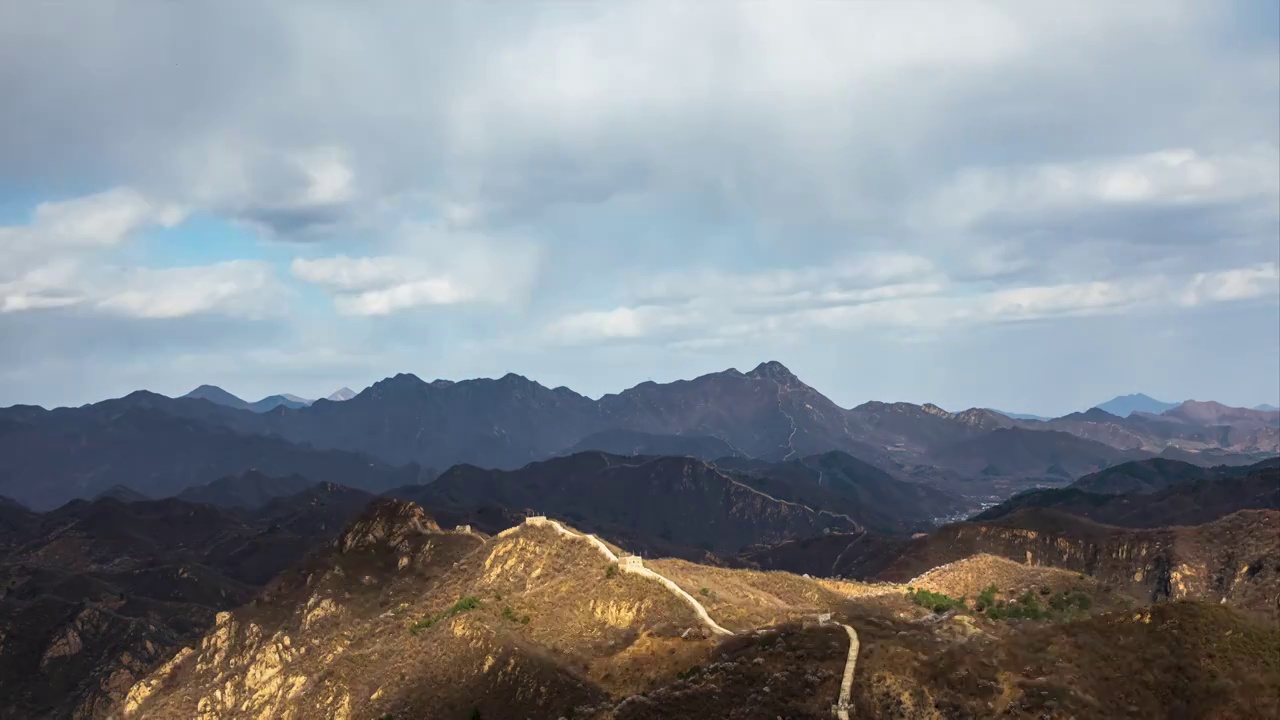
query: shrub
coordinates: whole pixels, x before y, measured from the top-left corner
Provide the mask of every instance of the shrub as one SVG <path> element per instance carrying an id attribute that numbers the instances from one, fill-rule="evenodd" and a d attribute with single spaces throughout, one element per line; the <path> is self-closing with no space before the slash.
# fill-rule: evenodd
<path id="1" fill-rule="evenodd" d="M 409 629 L 412 634 L 417 634 L 438 622 L 452 617 L 458 614 L 478 608 L 481 604 L 480 600 L 472 595 L 461 599 L 448 609 L 428 618 L 421 618 L 410 625 Z"/>
<path id="2" fill-rule="evenodd" d="M 502 616 L 509 621 L 516 622 L 518 621 L 518 617 L 510 606 L 505 606 L 502 612 Z"/>
<path id="3" fill-rule="evenodd" d="M 919 606 L 931 609 L 936 613 L 943 613 L 953 609 L 958 610 L 965 610 L 965 600 L 963 596 L 957 599 L 953 598 L 941 593 L 936 593 L 921 589 L 908 588 L 908 597 Z"/>
<path id="4" fill-rule="evenodd" d="M 530 617 L 527 613 L 520 618 L 520 623 L 527 626 L 530 622 Z"/>
<path id="5" fill-rule="evenodd" d="M 999 591 L 996 585 L 992 584 L 979 593 L 976 600 L 976 609 L 981 610 L 993 607 L 996 603 L 996 593 Z"/>
<path id="6" fill-rule="evenodd" d="M 702 587 L 699 591 L 701 595 L 706 596 L 710 596 L 710 591 L 707 587 Z"/>
<path id="7" fill-rule="evenodd" d="M 618 570 L 616 565 L 611 564 L 606 567 L 605 573 L 606 579 L 611 579 L 616 576 Z"/>

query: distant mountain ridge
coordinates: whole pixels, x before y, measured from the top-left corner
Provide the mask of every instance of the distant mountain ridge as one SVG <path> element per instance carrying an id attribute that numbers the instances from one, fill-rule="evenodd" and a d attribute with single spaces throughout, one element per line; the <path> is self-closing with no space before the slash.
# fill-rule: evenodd
<path id="1" fill-rule="evenodd" d="M 248 402 L 219 387 L 210 385 L 202 385 L 181 397 L 187 398 L 204 399 L 219 405 L 259 413 L 264 413 L 279 407 L 294 409 L 309 406 L 312 401 L 290 394 L 279 394 L 268 396 L 255 402 Z"/>
<path id="2" fill-rule="evenodd" d="M 1129 395 L 1119 396 L 1094 406 L 1116 416 L 1124 418 L 1135 412 L 1144 412 L 1157 415 L 1178 406 L 1181 403 L 1173 403 L 1157 400 L 1143 393 L 1135 393 Z"/>
<path id="3" fill-rule="evenodd" d="M 1031 491 L 1014 497 L 973 517 L 973 522 L 994 520 L 1031 508 L 1042 508 L 1086 518 L 1101 523 L 1126 527 L 1156 527 L 1170 525 L 1194 525 L 1212 521 L 1240 510 L 1280 509 L 1280 458 L 1273 458 L 1250 466 L 1206 468 L 1158 458 L 1123 464 L 1082 478 L 1066 488 Z"/>
<path id="4" fill-rule="evenodd" d="M 954 490 L 962 480 L 981 479 L 968 490 L 983 496 L 1026 488 L 1025 480 L 1065 483 L 1109 464 L 1163 454 L 1201 464 L 1247 463 L 1280 449 L 1280 415 L 1190 402 L 1159 415 L 1136 412 L 1125 419 L 1097 408 L 1047 421 L 1019 420 L 979 407 L 952 413 L 932 404 L 868 402 L 846 410 L 772 360 L 746 372 L 730 369 L 664 384 L 649 382 L 594 400 L 564 387 L 550 388 L 512 372 L 500 378 L 425 381 L 407 372 L 381 380 L 347 400 L 295 406 L 287 398 L 264 412 L 214 386 L 203 386 L 184 398 L 170 398 L 143 391 L 82 407 L 47 410 L 25 406 L 0 410 L 0 448 L 12 461 L 0 470 L 0 492 L 43 507 L 73 497 L 89 497 L 119 482 L 153 497 L 252 469 L 379 490 L 393 476 L 402 484 L 433 478 L 438 470 L 462 464 L 511 470 L 569 452 L 594 448 L 622 454 L 675 454 L 709 460 L 721 453 L 779 463 L 839 450 L 900 478 L 913 478 Z M 152 462 L 124 455 L 125 448 L 154 454 Z"/>

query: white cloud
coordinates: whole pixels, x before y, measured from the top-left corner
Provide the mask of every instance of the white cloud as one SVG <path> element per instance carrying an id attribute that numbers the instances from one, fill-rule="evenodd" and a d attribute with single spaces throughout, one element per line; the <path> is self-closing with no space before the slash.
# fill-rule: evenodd
<path id="1" fill-rule="evenodd" d="M 1181 299 L 1184 305 L 1198 305 L 1215 302 L 1225 302 L 1269 296 L 1280 300 L 1280 264 L 1270 263 L 1251 267 L 1216 272 L 1198 273 L 1192 278 Z"/>
<path id="2" fill-rule="evenodd" d="M 279 313 L 279 287 L 268 263 L 245 260 L 203 266 L 154 269 L 122 266 L 115 262 L 113 253 L 148 227 L 171 228 L 183 222 L 188 211 L 184 207 L 150 198 L 131 188 L 118 188 L 91 195 L 37 205 L 28 224 L 0 228 L 0 314 L 83 306 L 97 312 L 149 319 L 182 317 L 205 313 L 255 317 Z"/>
<path id="3" fill-rule="evenodd" d="M 946 280 L 929 258 L 913 254 L 872 252 L 847 255 L 821 267 L 806 267 L 790 270 L 771 270 L 752 272 L 731 272 L 713 268 L 668 272 L 634 282 L 632 290 L 638 297 L 655 302 L 685 299 L 700 295 L 730 295 L 767 302 L 778 302 L 790 297 L 800 302 L 807 298 L 813 301 L 821 301 L 823 297 L 832 298 L 847 293 L 891 286 L 920 288 Z"/>
<path id="4" fill-rule="evenodd" d="M 458 287 L 448 278 L 418 280 L 399 284 L 383 289 L 366 291 L 350 295 L 340 295 L 335 298 L 335 305 L 339 312 L 348 315 L 385 315 L 402 310 L 423 306 L 440 305 L 450 305 L 472 301 L 474 297 L 468 290 Z"/>
<path id="5" fill-rule="evenodd" d="M 270 265 L 261 261 L 238 260 L 203 266 L 123 270 L 117 273 L 95 304 L 96 308 L 110 313 L 145 319 L 168 319 L 210 313 L 249 318 L 259 318 L 278 315 L 282 310 L 280 301 L 283 290 L 276 281 Z"/>
<path id="6" fill-rule="evenodd" d="M 527 301 L 539 269 L 541 251 L 537 245 L 517 239 L 498 239 L 448 231 L 434 225 L 406 224 L 396 231 L 394 245 L 403 252 L 394 255 L 355 257 L 341 255 L 318 258 L 294 258 L 290 271 L 299 280 L 319 286 L 333 295 L 335 307 L 341 314 L 361 316 L 385 315 L 421 307 L 469 304 L 500 306 L 518 305 Z"/>
<path id="7" fill-rule="evenodd" d="M 694 295 L 677 304 L 622 306 L 606 311 L 586 311 L 567 314 L 547 324 L 543 337 L 552 343 L 579 345 L 623 340 L 663 344 L 682 349 L 718 348 L 732 343 L 801 336 L 814 329 L 849 331 L 872 328 L 904 332 L 939 331 L 968 325 L 1014 322 L 1059 317 L 1115 314 L 1182 305 L 1248 300 L 1280 293 L 1280 269 L 1273 264 L 1184 277 L 1132 277 L 1113 280 L 985 290 L 973 286 L 936 284 L 892 285 L 835 294 L 780 295 L 772 298 L 747 295 Z"/>
<path id="8" fill-rule="evenodd" d="M 186 209 L 176 204 L 160 202 L 145 196 L 134 189 L 121 187 L 95 194 L 62 201 L 46 201 L 35 206 L 30 223 L 0 227 L 0 277 L 69 254 L 115 246 L 149 226 L 173 227 L 185 219 Z"/>
<path id="9" fill-rule="evenodd" d="M 1261 144 L 1241 153 L 1204 155 L 1191 148 L 1169 149 L 1140 155 L 1102 158 L 1075 162 L 964 170 L 941 190 L 922 213 L 930 222 L 959 227 L 967 227 L 992 214 L 1009 214 L 1029 216 L 1050 211 L 1078 209 L 1093 206 L 1170 205 L 1255 199 L 1274 201 L 1280 191 L 1280 148 Z"/>

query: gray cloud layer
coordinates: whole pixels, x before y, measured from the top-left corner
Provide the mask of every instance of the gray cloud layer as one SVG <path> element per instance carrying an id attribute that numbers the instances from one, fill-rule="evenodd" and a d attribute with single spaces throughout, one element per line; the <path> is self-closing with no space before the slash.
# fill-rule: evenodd
<path id="1" fill-rule="evenodd" d="M 1280 396 L 1277 267 L 1280 257 L 1280 49 L 1268 4 L 1156 0 L 1060 5 L 996 1 L 935 3 L 417 3 L 362 5 L 279 2 L 239 13 L 219 4 L 0 4 L 0 186 L 35 201 L 111 194 L 117 205 L 149 209 L 136 222 L 163 229 L 180 212 L 210 215 L 253 234 L 265 250 L 224 264 L 172 269 L 135 267 L 124 250 L 141 230 L 91 226 L 106 247 L 71 249 L 36 218 L 3 223 L 0 333 L 21 351 L 0 356 L 0 401 L 81 402 L 132 381 L 137 359 L 80 366 L 38 362 L 65 351 L 86 314 L 104 314 L 155 356 L 185 358 L 155 379 L 164 391 L 231 377 L 247 395 L 283 391 L 319 394 L 402 370 L 451 376 L 521 371 L 593 392 L 777 356 L 843 401 L 883 397 L 1049 411 L 1076 407 L 1096 392 L 1212 393 L 1232 402 L 1275 401 Z M 1134 357 L 1110 352 L 1102 365 L 1036 355 L 1027 348 L 1054 335 L 1064 352 L 1142 336 L 1169 369 L 1134 375 Z M 1026 381 L 996 397 L 1006 361 L 1032 365 L 1053 383 Z M 173 318 L 218 324 L 197 347 L 173 338 Z M 1227 332 L 1245 359 L 1186 345 L 1186 338 Z M 57 375 L 69 368 L 104 380 L 65 391 Z M 1000 337 L 987 359 L 962 350 L 986 332 Z M 1253 370 L 1210 381 L 1200 369 L 1235 362 Z M 919 356 L 969 358 L 956 367 L 917 367 Z M 895 257 L 903 273 L 867 274 Z M 853 367 L 881 378 L 874 385 L 849 375 Z M 287 349 L 312 347 L 312 363 Z"/>

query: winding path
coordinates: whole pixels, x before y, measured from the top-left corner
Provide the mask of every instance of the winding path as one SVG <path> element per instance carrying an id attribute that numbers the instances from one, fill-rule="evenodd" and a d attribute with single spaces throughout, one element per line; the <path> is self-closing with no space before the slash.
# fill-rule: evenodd
<path id="1" fill-rule="evenodd" d="M 848 635 L 850 643 L 838 701 L 834 709 L 839 720 L 849 720 L 849 715 L 852 686 L 860 644 L 856 631 L 850 626 L 842 623 L 841 625 Z"/>

